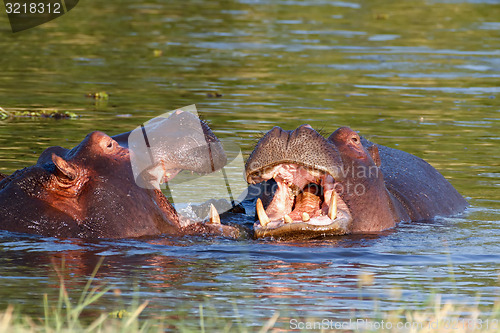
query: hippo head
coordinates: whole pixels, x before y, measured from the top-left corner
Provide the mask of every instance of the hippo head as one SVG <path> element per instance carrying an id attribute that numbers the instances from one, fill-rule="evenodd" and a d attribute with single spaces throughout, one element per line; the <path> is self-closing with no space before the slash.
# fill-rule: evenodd
<path id="1" fill-rule="evenodd" d="M 332 133 L 327 140 L 336 147 L 339 152 L 343 162 L 343 176 L 339 184 L 337 191 L 341 196 L 348 206 L 352 215 L 353 221 L 350 232 L 354 233 L 379 231 L 387 229 L 394 226 L 397 219 L 394 204 L 386 188 L 381 168 L 381 161 L 378 149 L 376 145 L 372 145 L 367 148 L 363 146 L 361 137 L 354 131 L 347 127 L 341 127 Z"/>
<path id="2" fill-rule="evenodd" d="M 255 236 L 259 238 L 268 236 L 278 239 L 305 239 L 319 236 L 377 232 L 394 227 L 399 220 L 414 221 L 432 218 L 436 216 L 448 216 L 460 213 L 467 207 L 468 203 L 439 172 L 422 159 L 402 151 L 369 142 L 347 126 L 339 128 L 326 139 L 306 124 L 293 131 L 285 131 L 278 127 L 273 128 L 260 140 L 246 163 L 247 182 L 265 184 L 256 188 L 261 190 L 256 205 L 259 222 L 254 224 Z M 269 184 L 274 188 L 268 192 Z"/>
<path id="3" fill-rule="evenodd" d="M 287 131 L 275 126 L 259 142 L 247 161 L 245 166 L 247 182 L 253 184 L 265 181 L 272 182 L 273 189 L 270 197 L 263 195 L 257 201 L 256 210 L 260 222 L 254 224 L 255 236 L 259 238 L 270 236 L 278 239 L 293 238 L 311 238 L 324 235 L 339 235 L 349 233 L 351 229 L 352 219 L 350 211 L 341 196 L 337 193 L 336 188 L 343 178 L 343 162 L 338 150 L 322 136 L 308 125 L 302 125 L 295 130 Z"/>
<path id="4" fill-rule="evenodd" d="M 159 140 L 149 152 L 151 163 L 139 177 L 133 173 L 131 159 L 142 152 L 128 148 L 129 137 L 134 133 L 126 133 L 113 138 L 101 132 L 89 133 L 80 144 L 70 150 L 59 147 L 50 147 L 42 153 L 36 165 L 18 171 L 0 181 L 0 221 L 2 229 L 59 237 L 108 238 L 137 237 L 164 234 L 183 234 L 193 232 L 213 232 L 216 228 L 211 225 L 190 226 L 179 218 L 174 208 L 158 188 L 142 186 L 154 179 L 158 182 L 166 181 L 182 169 L 205 174 L 225 165 L 226 158 L 220 142 L 204 123 L 199 127 L 205 140 L 201 143 L 195 130 L 183 131 L 183 136 L 179 137 L 179 124 L 194 120 L 200 126 L 200 120 L 189 112 L 177 113 L 154 122 L 155 127 L 145 127 L 150 137 Z M 218 230 L 224 233 L 221 225 Z"/>

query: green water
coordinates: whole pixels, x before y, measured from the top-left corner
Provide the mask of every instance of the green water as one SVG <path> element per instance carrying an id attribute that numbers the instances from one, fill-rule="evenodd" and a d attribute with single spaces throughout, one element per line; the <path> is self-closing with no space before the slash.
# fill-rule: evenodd
<path id="1" fill-rule="evenodd" d="M 295 244 L 275 244 L 262 241 L 243 241 L 188 239 L 181 240 L 76 242 L 34 238 L 4 233 L 0 238 L 1 305 L 21 303 L 27 312 L 39 313 L 43 293 L 57 294 L 58 281 L 52 267 L 65 257 L 69 283 L 78 291 L 100 256 L 106 256 L 99 279 L 116 285 L 127 298 L 138 293 L 141 299 L 151 299 L 150 313 L 172 315 L 182 307 L 187 317 L 197 314 L 199 304 L 208 300 L 222 318 L 234 319 L 233 302 L 252 325 L 259 326 L 278 309 L 284 314 L 276 326 L 288 329 L 288 318 L 312 316 L 340 320 L 356 317 L 359 310 L 372 317 L 376 299 L 381 312 L 396 308 L 422 305 L 431 293 L 440 293 L 460 304 L 477 304 L 486 310 L 498 296 L 500 194 L 500 3 L 496 1 L 358 1 L 354 2 L 245 0 L 212 2 L 196 1 L 87 1 L 81 2 L 67 14 L 47 24 L 12 35 L 6 15 L 0 15 L 0 106 L 6 110 L 50 108 L 76 112 L 81 117 L 69 120 L 13 118 L 0 121 L 0 172 L 9 173 L 34 163 L 45 148 L 54 144 L 72 148 L 90 131 L 101 130 L 111 135 L 130 130 L 143 122 L 166 111 L 194 103 L 217 135 L 234 141 L 247 157 L 260 136 L 277 124 L 288 130 L 307 122 L 327 136 L 340 126 L 349 126 L 375 142 L 410 152 L 431 162 L 472 204 L 463 216 L 426 223 L 403 224 L 381 237 L 351 237 Z M 356 277 L 363 272 L 374 273 L 375 284 L 359 291 Z M 90 92 L 107 91 L 110 100 L 100 102 L 84 96 Z M 116 303 L 110 294 L 99 308 L 112 311 Z M 393 296 L 392 289 L 403 289 L 402 297 Z M 222 97 L 206 96 L 218 92 Z"/>

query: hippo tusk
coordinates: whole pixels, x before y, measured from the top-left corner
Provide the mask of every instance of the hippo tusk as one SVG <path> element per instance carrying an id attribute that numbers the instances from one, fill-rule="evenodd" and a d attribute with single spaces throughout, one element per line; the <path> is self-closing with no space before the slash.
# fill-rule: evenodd
<path id="1" fill-rule="evenodd" d="M 258 198 L 256 204 L 256 209 L 257 213 L 260 223 L 262 226 L 266 226 L 270 221 L 270 220 L 265 211 L 261 200 L 262 199 Z"/>
<path id="2" fill-rule="evenodd" d="M 217 210 L 213 204 L 211 204 L 210 207 L 210 224 L 221 224 L 220 217 L 217 211 Z"/>
<path id="3" fill-rule="evenodd" d="M 333 192 L 332 193 L 330 203 L 328 211 L 328 216 L 331 220 L 335 220 L 337 215 L 337 195 L 335 191 Z"/>
<path id="4" fill-rule="evenodd" d="M 293 221 L 291 217 L 289 215 L 285 214 L 284 217 L 284 222 L 287 223 L 292 223 Z"/>
<path id="5" fill-rule="evenodd" d="M 310 216 L 307 212 L 303 212 L 302 215 L 302 220 L 303 222 L 307 222 L 310 221 Z"/>

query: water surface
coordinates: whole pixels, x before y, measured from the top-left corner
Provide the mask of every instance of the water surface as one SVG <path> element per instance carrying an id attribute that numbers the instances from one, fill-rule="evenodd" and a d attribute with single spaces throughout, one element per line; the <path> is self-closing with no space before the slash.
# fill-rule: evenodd
<path id="1" fill-rule="evenodd" d="M 59 282 L 56 267 L 66 279 L 70 292 L 79 293 L 100 258 L 105 257 L 96 280 L 114 285 L 122 295 L 110 292 L 92 308 L 98 311 L 115 311 L 137 298 L 150 301 L 147 314 L 187 319 L 186 325 L 196 327 L 200 303 L 227 321 L 245 317 L 245 324 L 259 327 L 278 310 L 281 314 L 276 327 L 288 329 L 290 318 L 316 317 L 339 321 L 360 318 L 371 318 L 394 309 L 424 307 L 431 295 L 437 294 L 457 304 L 476 305 L 487 312 L 499 295 L 500 211 L 500 5 L 495 1 L 348 1 L 344 2 L 247 0 L 214 2 L 192 1 L 82 1 L 67 15 L 40 27 L 11 35 L 5 15 L 0 18 L 0 95 L 0 108 L 54 108 L 74 111 L 82 117 L 71 120 L 35 119 L 9 119 L 0 121 L 0 172 L 9 173 L 34 163 L 41 152 L 50 145 L 73 146 L 94 129 L 117 135 L 163 112 L 194 103 L 218 136 L 234 141 L 247 157 L 260 136 L 276 124 L 288 130 L 307 122 L 327 136 L 340 126 L 350 126 L 374 142 L 403 150 L 423 158 L 437 168 L 472 205 L 462 216 L 417 223 L 403 223 L 393 230 L 376 235 L 349 236 L 303 242 L 274 243 L 268 241 L 165 237 L 149 240 L 105 240 L 90 242 L 37 237 L 0 232 L 0 308 L 12 303 L 20 305 L 28 314 L 41 315 L 43 293 L 56 298 Z M 88 92 L 105 91 L 111 95 L 108 101 L 97 101 L 84 97 Z M 361 285 L 359 275 L 374 277 L 371 284 Z M 217 92 L 223 96 L 211 98 L 206 94 Z"/>

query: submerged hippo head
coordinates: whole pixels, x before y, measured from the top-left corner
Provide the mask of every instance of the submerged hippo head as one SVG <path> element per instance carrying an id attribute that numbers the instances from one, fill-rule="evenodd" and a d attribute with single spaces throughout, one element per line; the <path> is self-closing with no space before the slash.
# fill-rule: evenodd
<path id="1" fill-rule="evenodd" d="M 278 127 L 273 128 L 260 140 L 246 163 L 246 181 L 253 184 L 264 182 L 268 185 L 261 187 L 266 190 L 270 183 L 274 188 L 270 193 L 264 191 L 257 200 L 256 209 L 259 220 L 254 226 L 255 236 L 259 238 L 268 236 L 278 239 L 303 238 L 354 233 L 377 232 L 393 227 L 398 221 L 427 219 L 440 215 L 450 215 L 460 213 L 468 204 L 462 197 L 440 173 L 420 158 L 398 150 L 374 144 L 362 138 L 350 128 L 342 127 L 337 130 L 326 140 L 308 125 L 303 125 L 292 131 L 285 131 Z"/>
<path id="2" fill-rule="evenodd" d="M 174 208 L 158 188 L 144 188 L 132 171 L 131 156 L 141 153 L 127 148 L 128 133 L 113 138 L 101 132 L 92 132 L 78 145 L 70 150 L 59 147 L 50 147 L 42 153 L 36 165 L 18 171 L 0 181 L 0 229 L 59 237 L 106 238 L 138 237 L 163 234 L 210 233 L 227 233 L 228 227 L 217 225 L 196 224 L 188 225 L 182 223 Z M 168 118 L 161 119 L 165 126 L 153 128 L 146 128 L 151 137 L 164 138 L 164 143 L 157 142 L 154 149 L 150 151 L 151 163 L 149 170 L 154 170 L 156 177 L 162 182 L 172 177 L 171 171 L 184 169 L 202 173 L 209 172 L 224 165 L 226 158 L 220 143 L 207 126 L 203 124 L 202 131 L 206 140 L 202 142 L 191 139 L 197 134 L 193 131 L 184 131 L 184 137 L 180 138 L 176 130 L 172 136 L 168 133 L 155 133 L 155 129 L 167 129 L 178 126 L 180 121 L 194 120 L 199 124 L 199 119 L 187 112 L 174 114 Z"/>
<path id="3" fill-rule="evenodd" d="M 317 132 L 308 125 L 303 125 L 292 131 L 286 131 L 276 126 L 261 139 L 247 161 L 246 166 L 246 181 L 253 184 L 274 179 L 274 189 L 270 199 L 263 195 L 264 202 L 267 206 L 265 210 L 259 197 L 256 208 L 259 222 L 254 225 L 255 236 L 259 238 L 269 236 L 277 238 L 310 238 L 323 235 L 336 235 L 348 233 L 351 228 L 352 219 L 348 208 L 335 189 L 338 182 L 342 178 L 343 162 L 336 147 L 330 144 Z"/>

